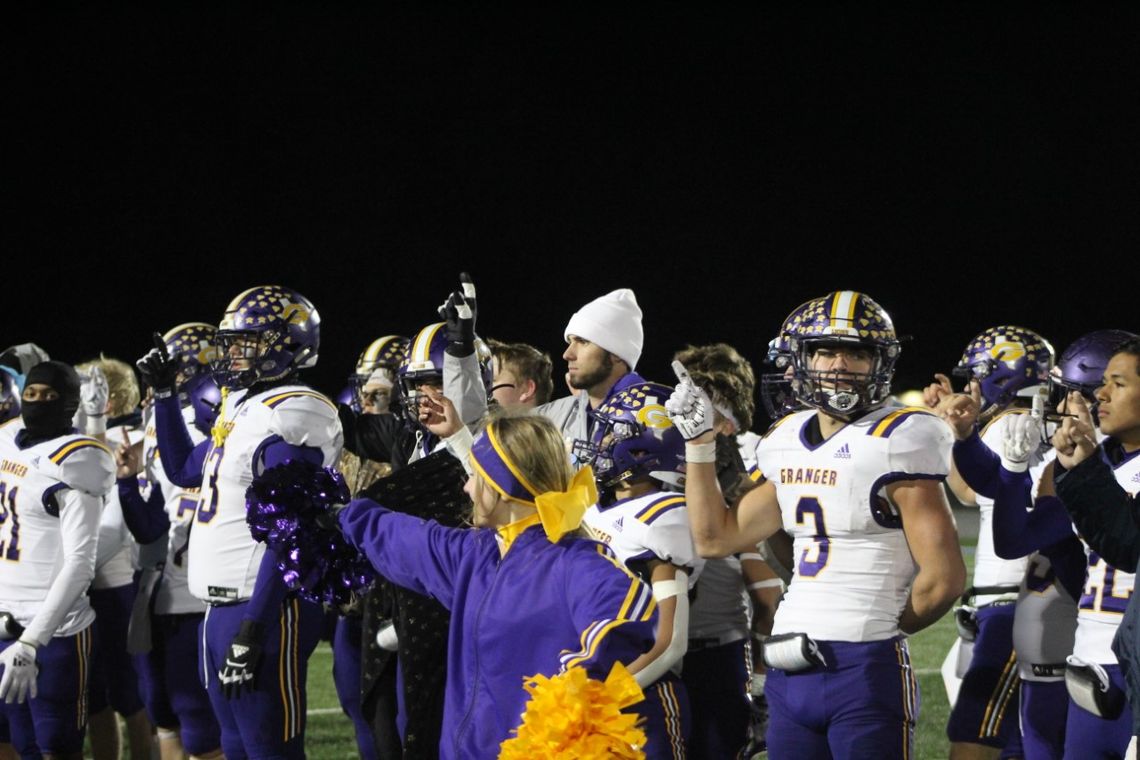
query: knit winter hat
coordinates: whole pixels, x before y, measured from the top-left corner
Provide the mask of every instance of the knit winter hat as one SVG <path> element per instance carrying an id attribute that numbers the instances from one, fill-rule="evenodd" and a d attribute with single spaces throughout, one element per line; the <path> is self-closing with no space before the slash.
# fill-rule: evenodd
<path id="1" fill-rule="evenodd" d="M 623 288 L 613 291 L 586 304 L 571 317 L 564 331 L 564 337 L 568 342 L 571 335 L 593 342 L 626 362 L 633 371 L 642 353 L 643 344 L 642 313 L 633 290 Z"/>

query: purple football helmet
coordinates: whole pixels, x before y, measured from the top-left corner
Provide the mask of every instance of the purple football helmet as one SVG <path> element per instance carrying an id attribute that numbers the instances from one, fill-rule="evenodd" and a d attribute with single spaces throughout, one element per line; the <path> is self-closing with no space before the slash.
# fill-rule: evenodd
<path id="1" fill-rule="evenodd" d="M 596 410 L 594 431 L 590 441 L 578 439 L 574 443 L 573 452 L 582 464 L 592 465 L 599 488 L 605 490 L 634 476 L 646 476 L 674 486 L 682 486 L 685 463 L 685 443 L 681 434 L 674 426 L 663 405 L 672 393 L 672 389 L 659 383 L 641 383 L 617 393 Z"/>
<path id="2" fill-rule="evenodd" d="M 765 364 L 776 371 L 762 373 L 760 393 L 763 404 L 769 419 L 775 421 L 799 409 L 800 405 L 796 398 L 792 388 L 792 354 L 787 341 L 787 335 L 792 319 L 805 304 L 801 304 L 785 320 L 778 335 L 769 342 Z"/>
<path id="3" fill-rule="evenodd" d="M 1080 337 L 1066 348 L 1050 374 L 1051 394 L 1059 403 L 1061 390 L 1081 392 L 1090 402 L 1095 403 L 1095 391 L 1102 384 L 1104 371 L 1117 348 L 1128 340 L 1135 339 L 1138 335 L 1122 330 L 1109 329 L 1090 332 Z"/>
<path id="4" fill-rule="evenodd" d="M 793 371 L 792 392 L 799 403 L 843 419 L 877 408 L 888 400 L 895 366 L 901 350 L 890 315 L 867 294 L 846 290 L 833 292 L 802 304 L 788 316 L 782 335 L 790 352 Z M 867 374 L 836 371 L 819 371 L 811 369 L 811 360 L 816 350 L 829 346 L 861 347 L 873 355 L 872 367 Z"/>
<path id="5" fill-rule="evenodd" d="M 180 389 L 190 379 L 200 374 L 209 373 L 213 363 L 217 358 L 216 328 L 206 323 L 185 323 L 166 332 L 163 338 L 168 354 L 178 363 L 177 385 Z"/>
<path id="6" fill-rule="evenodd" d="M 384 371 L 391 383 L 395 385 L 398 378 L 399 369 L 407 354 L 410 343 L 409 339 L 401 336 L 389 335 L 375 340 L 362 352 L 349 379 L 352 398 L 351 402 L 343 402 L 349 405 L 359 414 L 364 406 L 361 396 L 362 390 L 377 369 Z"/>
<path id="7" fill-rule="evenodd" d="M 6 370 L 0 369 L 0 424 L 20 416 L 22 408 L 21 395 L 18 385 L 14 376 Z"/>
<path id="8" fill-rule="evenodd" d="M 187 381 L 180 389 L 180 396 L 184 397 L 193 410 L 194 416 L 194 425 L 199 431 L 208 436 L 213 426 L 221 407 L 221 391 L 211 374 L 199 374 Z"/>
<path id="9" fill-rule="evenodd" d="M 1001 408 L 1007 406 L 1018 396 L 1031 395 L 1037 387 L 1047 384 L 1055 355 L 1053 348 L 1045 338 L 1030 329 L 1009 325 L 987 328 L 969 343 L 953 373 L 957 376 L 978 381 L 983 399 L 983 411 L 994 407 Z"/>
<path id="10" fill-rule="evenodd" d="M 416 386 L 425 383 L 434 383 L 442 386 L 445 350 L 447 345 L 446 323 L 440 322 L 428 325 L 418 332 L 410 343 L 405 357 L 398 370 L 400 401 L 408 420 L 417 421 L 419 413 L 420 393 Z M 490 349 L 482 339 L 476 337 L 475 344 L 483 383 L 489 398 L 493 377 L 492 361 Z"/>
<path id="11" fill-rule="evenodd" d="M 233 389 L 248 387 L 257 381 L 272 381 L 286 377 L 298 370 L 314 366 L 317 362 L 320 339 L 320 317 L 314 305 L 305 297 L 293 290 L 280 286 L 259 286 L 242 292 L 230 303 L 219 326 L 217 335 L 218 355 L 213 364 L 214 376 L 219 386 Z"/>

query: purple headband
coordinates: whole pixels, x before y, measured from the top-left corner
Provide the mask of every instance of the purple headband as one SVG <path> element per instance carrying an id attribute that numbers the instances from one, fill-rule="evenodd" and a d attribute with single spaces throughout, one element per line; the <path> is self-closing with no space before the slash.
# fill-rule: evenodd
<path id="1" fill-rule="evenodd" d="M 489 424 L 473 443 L 471 451 L 471 462 L 477 472 L 503 497 L 513 499 L 531 506 L 536 506 L 535 498 L 539 495 L 538 490 L 534 488 L 511 460 L 499 442 L 493 424 Z"/>

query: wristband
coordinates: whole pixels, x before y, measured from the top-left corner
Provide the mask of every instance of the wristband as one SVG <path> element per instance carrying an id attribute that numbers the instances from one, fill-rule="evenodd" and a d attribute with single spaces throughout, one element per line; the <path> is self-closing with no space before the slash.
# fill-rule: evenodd
<path id="1" fill-rule="evenodd" d="M 752 583 L 746 586 L 746 589 L 751 590 L 765 588 L 784 587 L 784 583 L 782 579 L 778 578 L 772 578 Z"/>
<path id="2" fill-rule="evenodd" d="M 685 442 L 685 451 L 686 461 L 692 463 L 716 463 L 716 442 L 702 443 Z"/>

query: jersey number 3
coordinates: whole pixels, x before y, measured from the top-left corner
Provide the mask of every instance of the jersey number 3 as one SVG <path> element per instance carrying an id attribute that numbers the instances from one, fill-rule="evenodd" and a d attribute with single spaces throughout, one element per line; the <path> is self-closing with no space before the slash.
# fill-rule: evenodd
<path id="1" fill-rule="evenodd" d="M 205 485 L 207 493 L 205 493 L 199 502 L 196 516 L 199 523 L 208 523 L 216 516 L 219 498 L 217 484 L 220 466 L 224 452 L 224 446 L 212 448 L 207 458 L 204 469 L 205 474 Z"/>
<path id="2" fill-rule="evenodd" d="M 814 530 L 810 544 L 806 547 L 801 555 L 797 571 L 800 576 L 807 577 L 813 577 L 819 574 L 825 567 L 828 561 L 830 545 L 825 525 L 822 506 L 815 497 L 801 497 L 796 506 L 795 515 L 797 525 L 805 525 L 807 516 L 814 520 Z"/>

